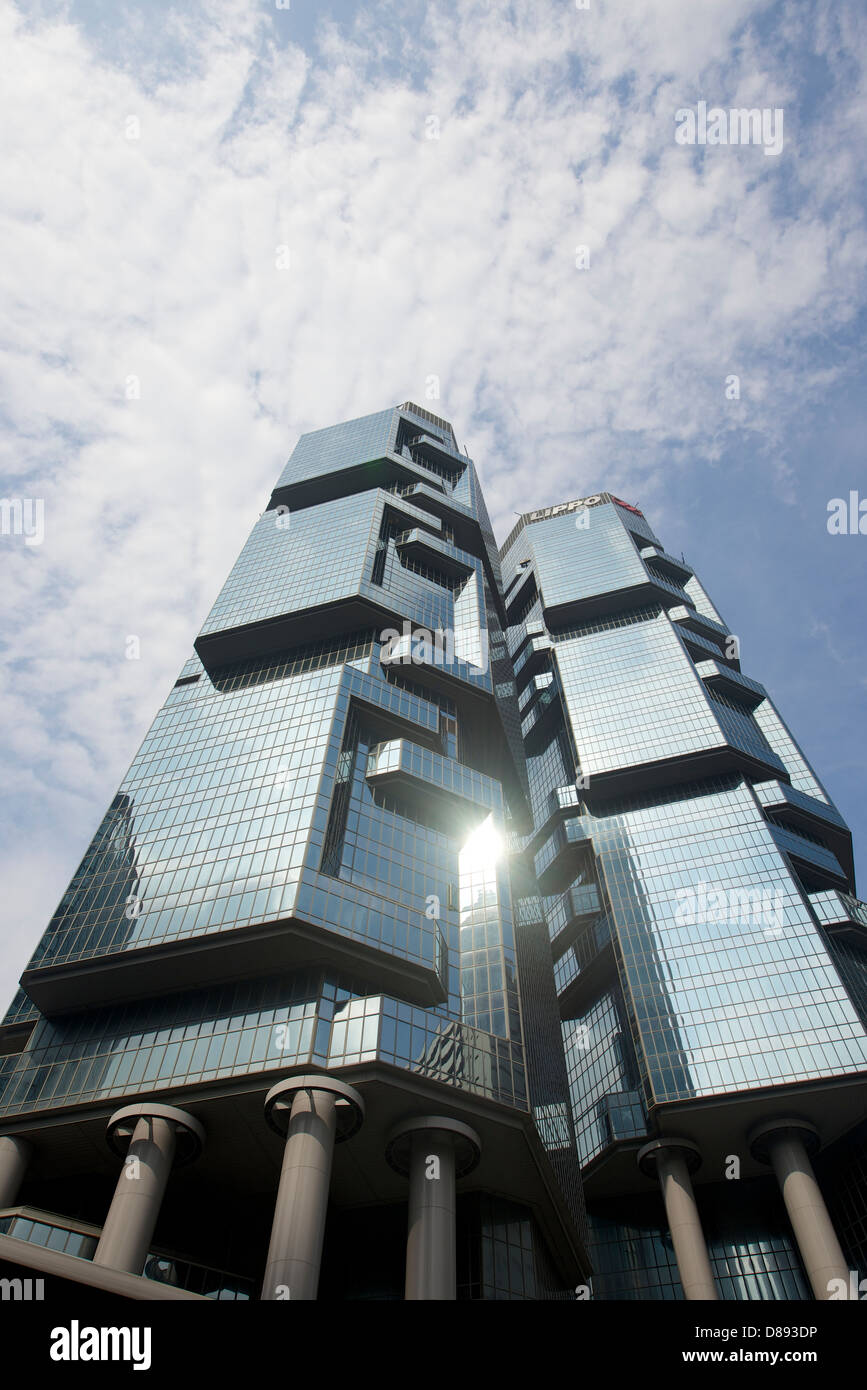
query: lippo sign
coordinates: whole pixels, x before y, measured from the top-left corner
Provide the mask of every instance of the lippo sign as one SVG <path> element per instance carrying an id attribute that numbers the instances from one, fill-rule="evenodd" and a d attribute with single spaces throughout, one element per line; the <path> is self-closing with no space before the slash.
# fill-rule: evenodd
<path id="1" fill-rule="evenodd" d="M 644 516 L 641 511 L 611 494 L 597 494 L 588 497 L 571 501 L 540 509 L 525 515 L 525 521 L 529 523 L 539 521 L 585 509 L 593 506 L 613 502 L 637 515 Z"/>

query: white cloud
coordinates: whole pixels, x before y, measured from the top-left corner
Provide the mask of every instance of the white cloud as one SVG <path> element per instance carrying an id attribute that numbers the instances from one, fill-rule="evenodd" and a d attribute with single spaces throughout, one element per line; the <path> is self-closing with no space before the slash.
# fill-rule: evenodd
<path id="1" fill-rule="evenodd" d="M 847 323 L 862 300 L 857 280 L 867 244 L 863 211 L 849 196 L 861 169 L 853 133 L 865 107 L 858 16 L 825 3 L 797 33 L 839 81 L 839 94 L 820 122 L 787 108 L 786 147 L 777 160 L 754 148 L 690 150 L 674 145 L 674 112 L 682 103 L 799 104 L 788 48 L 749 29 L 762 10 L 746 0 L 655 0 L 579 11 L 565 3 L 522 6 L 506 21 L 500 6 L 416 6 L 417 33 L 400 28 L 403 6 L 359 11 L 353 34 L 328 26 L 315 53 L 277 41 L 273 11 L 235 2 L 131 15 L 121 35 L 93 37 L 59 16 L 25 21 L 9 3 L 0 9 L 3 56 L 0 295 L 9 327 L 0 343 L 0 376 L 9 426 L 3 444 L 4 493 L 45 497 L 47 535 L 41 548 L 3 537 L 4 722 L 14 767 L 5 789 L 3 880 L 8 910 L 8 994 L 299 433 L 422 395 L 430 373 L 442 379 L 442 409 L 477 458 L 501 536 L 518 510 L 605 486 L 640 499 L 660 524 L 671 485 L 696 457 L 715 458 L 733 429 L 775 447 L 781 418 L 827 387 L 829 367 L 810 350 L 811 337 Z M 743 381 L 738 413 L 724 400 L 724 376 L 734 369 Z M 125 660 L 127 635 L 141 638 L 141 660 Z M 590 246 L 590 270 L 575 269 L 575 246 Z M 424 138 L 429 114 L 440 118 L 440 139 Z M 276 268 L 280 245 L 290 247 L 290 269 Z M 135 376 L 141 398 L 125 398 Z"/>

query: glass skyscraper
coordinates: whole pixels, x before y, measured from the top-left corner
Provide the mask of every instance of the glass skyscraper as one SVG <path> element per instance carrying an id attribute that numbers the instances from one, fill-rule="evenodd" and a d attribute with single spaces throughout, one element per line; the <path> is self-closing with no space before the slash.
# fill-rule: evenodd
<path id="1" fill-rule="evenodd" d="M 850 833 L 760 683 L 741 673 L 738 646 L 687 563 L 666 553 L 639 510 L 605 493 L 522 516 L 498 554 L 475 469 L 444 419 L 411 403 L 302 436 L 29 964 L 0 1031 L 0 1261 L 4 1267 L 133 1298 L 306 1299 L 821 1299 L 867 1264 L 867 1142 L 863 1082 L 867 1064 L 867 908 L 854 897 Z"/>
<path id="2" fill-rule="evenodd" d="M 784 1299 L 844 1297 L 854 1272 L 867 1273 L 864 1073 L 867 1068 L 867 907 L 855 899 L 850 832 L 760 683 L 740 670 L 739 645 L 686 560 L 667 553 L 640 510 L 605 492 L 520 517 L 501 552 L 508 641 L 516 678 L 534 830 L 522 853 L 531 858 L 553 947 L 572 1111 L 589 1219 L 594 1297 L 605 1299 Z"/>

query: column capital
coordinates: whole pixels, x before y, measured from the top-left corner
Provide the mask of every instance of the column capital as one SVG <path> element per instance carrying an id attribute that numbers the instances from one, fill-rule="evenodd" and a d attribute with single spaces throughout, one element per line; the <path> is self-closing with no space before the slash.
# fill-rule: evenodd
<path id="1" fill-rule="evenodd" d="M 419 1133 L 445 1134 L 451 1137 L 454 1146 L 456 1179 L 466 1176 L 478 1166 L 481 1154 L 481 1139 L 469 1125 L 450 1117 L 440 1116 L 418 1116 L 403 1121 L 391 1130 L 386 1146 L 386 1160 L 393 1169 L 405 1177 L 410 1173 L 412 1137 Z"/>
<path id="2" fill-rule="evenodd" d="M 0 1144 L 4 1141 L 14 1146 L 23 1158 L 28 1159 L 32 1155 L 33 1149 L 32 1142 L 13 1132 L 0 1132 Z"/>
<path id="3" fill-rule="evenodd" d="M 13 1133 L 0 1134 L 0 1207 L 11 1206 L 16 1199 L 32 1153 L 32 1144 L 27 1140 Z"/>
<path id="4" fill-rule="evenodd" d="M 688 1139 L 676 1136 L 664 1136 L 653 1140 L 643 1146 L 637 1153 L 637 1163 L 642 1173 L 649 1178 L 658 1178 L 657 1165 L 658 1159 L 663 1152 L 675 1152 L 684 1159 L 690 1174 L 698 1171 L 702 1162 L 701 1152 L 697 1144 Z"/>
<path id="5" fill-rule="evenodd" d="M 107 1128 L 107 1141 L 114 1154 L 124 1158 L 138 1122 L 142 1119 L 159 1119 L 173 1125 L 176 1144 L 174 1166 L 180 1167 L 195 1160 L 201 1152 L 206 1138 L 204 1126 L 187 1112 L 177 1108 L 153 1102 L 141 1102 L 122 1107 L 111 1116 Z"/>
<path id="6" fill-rule="evenodd" d="M 747 1136 L 751 1154 L 756 1160 L 765 1164 L 771 1164 L 770 1148 L 773 1140 L 777 1138 L 795 1137 L 801 1141 L 809 1157 L 813 1157 L 820 1150 L 821 1142 L 818 1129 L 809 1121 L 796 1117 L 789 1116 L 763 1122 L 752 1128 Z"/>
<path id="7" fill-rule="evenodd" d="M 363 1099 L 357 1090 L 336 1077 L 324 1073 L 294 1076 L 278 1083 L 267 1093 L 264 1104 L 265 1119 L 271 1129 L 282 1137 L 286 1137 L 294 1098 L 297 1093 L 318 1091 L 336 1096 L 337 1127 L 334 1142 L 341 1142 L 350 1138 L 361 1128 L 365 1117 L 365 1107 Z"/>

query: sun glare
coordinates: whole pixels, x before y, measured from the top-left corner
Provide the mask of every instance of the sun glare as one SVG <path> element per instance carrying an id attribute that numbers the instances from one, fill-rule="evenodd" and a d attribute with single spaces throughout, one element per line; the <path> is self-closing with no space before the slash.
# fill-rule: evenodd
<path id="1" fill-rule="evenodd" d="M 484 821 L 471 832 L 464 845 L 460 855 L 460 867 L 462 874 L 482 871 L 493 866 L 501 855 L 504 847 L 502 838 L 495 825 L 492 816 L 488 816 Z"/>

